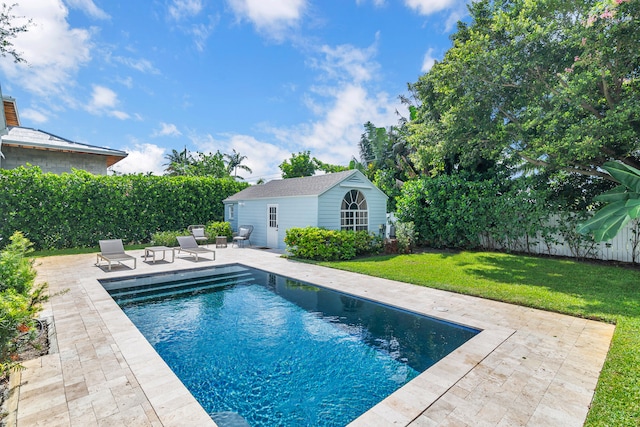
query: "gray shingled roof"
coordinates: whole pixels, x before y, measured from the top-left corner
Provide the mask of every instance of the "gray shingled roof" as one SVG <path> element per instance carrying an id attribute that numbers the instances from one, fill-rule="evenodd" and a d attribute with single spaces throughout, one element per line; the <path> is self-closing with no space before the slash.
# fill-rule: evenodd
<path id="1" fill-rule="evenodd" d="M 316 196 L 321 194 L 338 184 L 357 172 L 357 170 L 347 170 L 347 171 L 308 177 L 283 179 L 270 181 L 264 184 L 251 186 L 231 196 L 224 200 L 226 202 L 255 199 L 281 197 L 304 196 Z"/>

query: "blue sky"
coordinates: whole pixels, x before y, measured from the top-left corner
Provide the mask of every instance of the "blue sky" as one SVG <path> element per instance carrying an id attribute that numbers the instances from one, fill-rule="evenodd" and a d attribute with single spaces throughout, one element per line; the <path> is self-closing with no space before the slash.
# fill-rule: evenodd
<path id="1" fill-rule="evenodd" d="M 39 129 L 79 142 L 122 150 L 130 155 L 113 168 L 124 173 L 150 172 L 163 174 L 164 156 L 174 150 L 229 153 L 234 149 L 248 158 L 244 161 L 254 172 L 243 176 L 249 181 L 280 178 L 279 164 L 293 153 L 308 150 L 323 162 L 346 165 L 358 152 L 358 143 L 365 121 L 384 127 L 398 123 L 397 111 L 407 114 L 397 98 L 451 46 L 449 36 L 467 12 L 465 0 L 136 0 L 19 0 L 12 13 L 33 20 L 28 30 L 13 41 L 29 64 L 15 64 L 8 58 L 0 58 L 0 81 L 3 95 L 16 98 L 22 126 Z"/>

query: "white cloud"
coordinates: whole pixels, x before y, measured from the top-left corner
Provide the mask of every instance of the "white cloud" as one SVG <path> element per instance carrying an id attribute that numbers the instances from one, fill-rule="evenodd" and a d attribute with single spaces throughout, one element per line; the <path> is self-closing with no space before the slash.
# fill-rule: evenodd
<path id="1" fill-rule="evenodd" d="M 74 83 L 76 70 L 91 60 L 91 34 L 87 30 L 69 27 L 67 20 L 68 11 L 61 0 L 29 0 L 16 5 L 13 11 L 16 16 L 22 16 L 32 19 L 33 25 L 24 33 L 20 33 L 14 40 L 14 46 L 22 55 L 28 64 L 15 64 L 8 58 L 0 58 L 0 66 L 8 78 L 25 89 L 42 97 L 51 96 L 51 97 L 65 95 L 65 89 Z M 24 23 L 21 19 L 17 19 L 14 25 L 20 25 Z M 74 102 L 67 98 L 66 102 Z"/>
<path id="2" fill-rule="evenodd" d="M 425 73 L 429 71 L 433 66 L 435 64 L 436 60 L 433 56 L 434 49 L 433 48 L 429 48 L 425 54 L 423 59 L 423 63 L 421 69 L 422 72 Z"/>
<path id="3" fill-rule="evenodd" d="M 306 0 L 228 0 L 229 4 L 236 15 L 240 20 L 248 20 L 255 26 L 258 31 L 276 39 L 282 39 L 285 35 L 285 31 L 296 26 L 302 18 L 306 5 Z"/>
<path id="4" fill-rule="evenodd" d="M 284 142 L 296 141 L 303 150 L 310 150 L 312 155 L 325 162 L 346 165 L 352 157 L 358 154 L 357 144 L 363 131 L 363 126 L 368 120 L 380 127 L 394 125 L 399 121 L 395 112 L 406 110 L 398 101 L 392 100 L 388 94 L 377 89 L 376 84 L 380 67 L 374 59 L 376 50 L 375 44 L 362 50 L 348 44 L 335 47 L 323 46 L 319 49 L 322 56 L 310 64 L 323 73 L 319 79 L 325 84 L 313 86 L 307 93 L 305 98 L 307 105 L 319 118 L 315 121 L 291 128 L 270 129 L 278 139 Z"/>
<path id="5" fill-rule="evenodd" d="M 127 119 L 130 117 L 127 113 L 114 109 L 119 103 L 116 92 L 106 87 L 98 85 L 93 85 L 93 90 L 91 99 L 85 108 L 92 114 L 99 115 L 104 114 L 123 120 Z"/>
<path id="6" fill-rule="evenodd" d="M 458 6 L 460 2 L 459 0 L 405 0 L 405 5 L 423 15 L 428 15 L 444 10 L 453 8 Z"/>
<path id="7" fill-rule="evenodd" d="M 252 174 L 242 170 L 238 170 L 238 175 L 243 177 L 247 182 L 255 182 L 261 178 L 267 181 L 281 178 L 280 170 L 277 166 L 284 160 L 291 156 L 291 152 L 277 145 L 259 140 L 252 136 L 237 134 L 226 134 L 219 138 L 215 138 L 209 134 L 204 135 L 191 135 L 190 138 L 196 147 L 196 150 L 205 153 L 214 153 L 218 150 L 223 153 L 231 153 L 234 149 L 241 155 L 247 157 L 243 163 L 252 169 Z"/>
<path id="8" fill-rule="evenodd" d="M 27 108 L 21 111 L 20 114 L 21 120 L 25 119 L 39 124 L 47 122 L 49 118 L 47 115 L 40 111 L 34 110 L 36 109 Z"/>
<path id="9" fill-rule="evenodd" d="M 160 74 L 159 70 L 147 59 L 137 59 L 125 57 L 117 56 L 112 59 L 118 62 L 142 73 L 155 74 Z"/>
<path id="10" fill-rule="evenodd" d="M 204 5 L 202 0 L 173 0 L 167 10 L 171 21 L 174 22 L 179 30 L 192 37 L 197 50 L 203 52 L 206 47 L 206 42 L 214 30 L 219 21 L 220 17 L 216 15 L 210 15 L 205 17 L 202 22 L 194 20 L 204 11 Z"/>
<path id="11" fill-rule="evenodd" d="M 278 167 L 283 161 L 291 156 L 291 152 L 281 147 L 265 142 L 259 141 L 252 136 L 242 135 L 232 135 L 226 142 L 224 151 L 230 154 L 234 148 L 239 153 L 248 157 L 243 163 L 252 169 L 252 174 L 239 170 L 238 175 L 244 177 L 246 181 L 254 182 L 261 178 L 265 181 L 282 178 Z"/>
<path id="12" fill-rule="evenodd" d="M 183 134 L 180 132 L 175 124 L 171 124 L 162 122 L 160 124 L 160 129 L 153 132 L 152 136 L 154 137 L 165 136 L 179 136 Z"/>
<path id="13" fill-rule="evenodd" d="M 296 141 L 301 148 L 310 150 L 312 155 L 325 162 L 346 165 L 353 157 L 358 155 L 358 149 L 357 145 L 363 130 L 364 123 L 370 121 L 379 127 L 388 126 L 397 124 L 398 117 L 395 113 L 396 109 L 402 112 L 405 108 L 398 102 L 394 102 L 385 92 L 371 93 L 363 85 L 351 84 L 346 85 L 335 88 L 330 101 L 321 116 L 317 121 L 293 128 L 283 129 L 272 129 L 273 133 L 282 141 Z"/>
<path id="14" fill-rule="evenodd" d="M 375 7 L 381 7 L 385 5 L 387 1 L 383 0 L 372 0 L 372 4 L 373 3 Z M 356 0 L 356 4 L 360 5 L 363 4 L 367 2 L 367 0 Z"/>
<path id="15" fill-rule="evenodd" d="M 116 78 L 116 81 L 128 88 L 130 89 L 133 88 L 133 78 L 129 76 L 125 77 L 127 78 Z"/>
<path id="16" fill-rule="evenodd" d="M 204 51 L 206 46 L 206 42 L 212 33 L 216 26 L 218 22 L 217 18 L 210 17 L 208 23 L 201 23 L 192 25 L 188 31 L 193 37 L 196 48 L 200 52 Z"/>
<path id="17" fill-rule="evenodd" d="M 156 175 L 163 175 L 165 167 L 162 165 L 166 162 L 164 158 L 165 149 L 153 144 L 145 143 L 140 143 L 134 142 L 132 147 L 122 149 L 129 154 L 128 156 L 114 165 L 112 169 L 120 173 L 144 173 L 151 172 Z"/>
<path id="18" fill-rule="evenodd" d="M 445 22 L 445 32 L 451 32 L 456 26 L 457 22 L 464 18 L 468 14 L 468 10 L 466 7 L 466 3 L 460 3 L 456 9 L 452 11 Z"/>
<path id="19" fill-rule="evenodd" d="M 69 7 L 81 10 L 91 17 L 98 19 L 109 19 L 110 17 L 107 13 L 95 5 L 95 3 L 91 0 L 65 0 Z"/>
<path id="20" fill-rule="evenodd" d="M 201 0 L 173 0 L 171 4 L 169 5 L 168 10 L 170 17 L 177 21 L 181 20 L 185 18 L 193 17 L 197 15 L 202 11 L 203 7 Z"/>
<path id="21" fill-rule="evenodd" d="M 360 49 L 350 45 L 341 45 L 334 47 L 323 45 L 319 50 L 325 56 L 319 61 L 314 62 L 314 66 L 324 71 L 326 75 L 322 78 L 337 79 L 343 80 L 346 79 L 356 82 L 363 82 L 371 80 L 379 69 L 379 64 L 371 60 L 376 54 L 376 49 L 375 44 L 365 49 Z"/>
<path id="22" fill-rule="evenodd" d="M 117 94 L 112 90 L 106 87 L 97 85 L 93 85 L 93 89 L 92 98 L 88 106 L 89 110 L 101 110 L 114 107 L 117 103 Z"/>
<path id="23" fill-rule="evenodd" d="M 434 14 L 443 11 L 447 11 L 448 15 L 442 22 L 443 24 L 443 31 L 447 33 L 453 30 L 457 22 L 463 18 L 468 14 L 467 3 L 465 0 L 403 0 L 406 6 L 420 14 L 425 16 Z"/>
<path id="24" fill-rule="evenodd" d="M 127 113 L 122 111 L 116 110 L 112 110 L 107 113 L 108 115 L 116 118 L 122 120 L 126 120 L 130 118 L 130 115 Z"/>

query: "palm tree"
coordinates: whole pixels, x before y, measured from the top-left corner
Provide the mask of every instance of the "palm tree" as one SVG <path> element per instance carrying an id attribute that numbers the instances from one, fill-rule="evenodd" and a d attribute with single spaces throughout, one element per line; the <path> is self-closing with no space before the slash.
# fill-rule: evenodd
<path id="1" fill-rule="evenodd" d="M 240 155 L 234 148 L 232 154 L 223 154 L 226 160 L 227 166 L 227 171 L 230 176 L 233 173 L 234 178 L 245 179 L 242 177 L 237 175 L 237 169 L 239 168 L 248 172 L 252 173 L 251 168 L 241 163 L 248 157 Z"/>
<path id="2" fill-rule="evenodd" d="M 185 149 L 179 153 L 177 150 L 173 149 L 171 153 L 166 155 L 164 158 L 169 162 L 164 164 L 162 166 L 167 166 L 165 170 L 165 174 L 174 176 L 179 175 L 185 175 L 187 169 L 193 162 L 193 158 L 185 146 Z"/>

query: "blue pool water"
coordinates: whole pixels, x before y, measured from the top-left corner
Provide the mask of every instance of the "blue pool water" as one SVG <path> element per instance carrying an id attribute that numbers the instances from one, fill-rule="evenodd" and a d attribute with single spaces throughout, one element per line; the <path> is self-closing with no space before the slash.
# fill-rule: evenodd
<path id="1" fill-rule="evenodd" d="M 101 282 L 137 327 L 205 409 L 220 426 L 235 425 L 243 418 L 249 426 L 344 426 L 476 334 L 477 330 L 443 322 L 240 265 L 228 266 L 149 276 L 107 280 Z"/>

